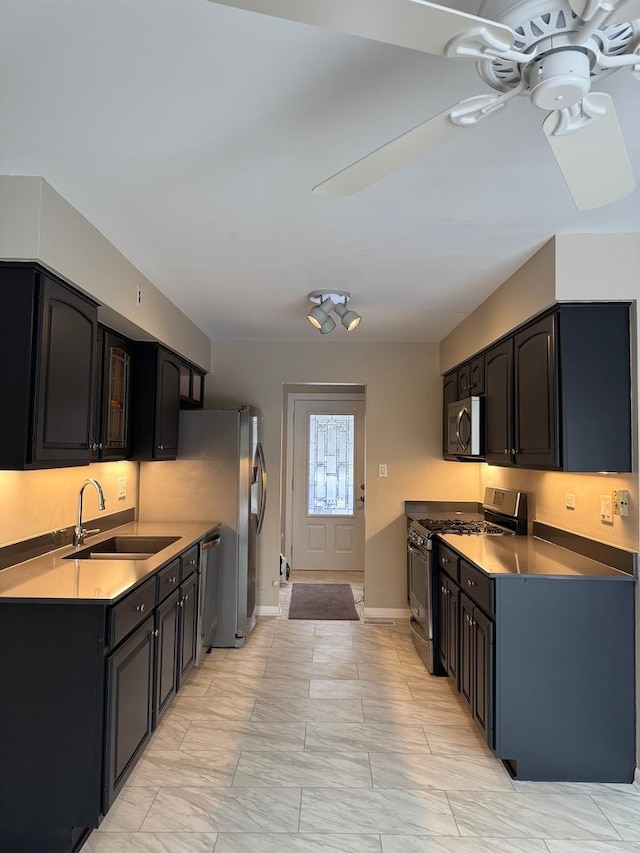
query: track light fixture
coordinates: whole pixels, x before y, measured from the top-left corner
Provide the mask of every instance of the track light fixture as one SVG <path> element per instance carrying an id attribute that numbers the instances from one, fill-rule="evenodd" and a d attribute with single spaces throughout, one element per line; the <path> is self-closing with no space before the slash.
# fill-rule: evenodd
<path id="1" fill-rule="evenodd" d="M 339 316 L 342 324 L 347 331 L 351 331 L 359 325 L 362 318 L 357 312 L 347 308 L 346 304 L 350 298 L 350 293 L 343 291 L 314 291 L 308 294 L 308 299 L 315 305 L 307 314 L 307 320 L 323 334 L 330 332 L 335 328 L 336 324 L 330 314 L 332 310 Z"/>

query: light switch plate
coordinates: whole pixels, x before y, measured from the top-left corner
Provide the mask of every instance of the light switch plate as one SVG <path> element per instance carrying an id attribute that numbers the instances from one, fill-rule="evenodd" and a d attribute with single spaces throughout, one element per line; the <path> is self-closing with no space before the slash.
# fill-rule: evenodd
<path id="1" fill-rule="evenodd" d="M 122 499 L 126 498 L 127 494 L 127 479 L 123 477 L 118 479 L 118 499 Z"/>
<path id="2" fill-rule="evenodd" d="M 378 476 L 381 477 L 387 477 L 387 464 L 379 464 L 379 471 Z"/>
<path id="3" fill-rule="evenodd" d="M 612 496 L 607 494 L 600 495 L 600 519 L 602 523 L 613 524 L 613 517 Z"/>

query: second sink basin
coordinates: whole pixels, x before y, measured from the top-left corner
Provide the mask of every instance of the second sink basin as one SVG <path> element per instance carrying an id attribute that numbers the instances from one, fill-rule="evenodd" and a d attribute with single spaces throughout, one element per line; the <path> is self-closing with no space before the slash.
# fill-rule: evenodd
<path id="1" fill-rule="evenodd" d="M 66 556 L 65 559 L 95 559 L 142 560 L 147 559 L 178 540 L 179 537 L 163 536 L 115 536 L 101 542 L 95 543 Z"/>

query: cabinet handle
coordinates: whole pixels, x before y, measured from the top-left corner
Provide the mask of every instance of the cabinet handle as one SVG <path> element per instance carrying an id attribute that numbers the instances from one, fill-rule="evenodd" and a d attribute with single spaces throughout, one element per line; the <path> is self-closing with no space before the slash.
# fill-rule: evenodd
<path id="1" fill-rule="evenodd" d="M 506 455 L 509 455 L 510 451 L 508 449 L 504 449 L 503 453 Z"/>
<path id="2" fill-rule="evenodd" d="M 196 565 L 196 559 L 194 559 L 187 562 L 187 565 L 191 566 Z"/>
<path id="3" fill-rule="evenodd" d="M 469 579 L 467 582 L 468 587 L 472 587 L 476 585 L 476 583 L 474 580 Z"/>
<path id="4" fill-rule="evenodd" d="M 188 600 L 189 596 L 189 594 L 186 594 L 183 600 L 185 603 Z"/>
<path id="5" fill-rule="evenodd" d="M 471 617 L 469 620 L 470 627 L 471 626 L 475 625 L 475 619 L 474 621 Z"/>
<path id="6" fill-rule="evenodd" d="M 93 442 L 91 446 L 91 450 L 96 451 L 98 448 L 98 444 L 95 442 Z"/>
<path id="7" fill-rule="evenodd" d="M 103 449 L 103 444 L 101 441 L 98 445 L 99 450 L 100 449 Z"/>
<path id="8" fill-rule="evenodd" d="M 159 444 L 157 447 L 157 449 L 162 450 L 164 450 L 164 444 Z"/>
<path id="9" fill-rule="evenodd" d="M 159 629 L 156 628 L 156 629 L 151 632 L 154 637 L 158 638 L 160 633 Z"/>
<path id="10" fill-rule="evenodd" d="M 442 556 L 441 561 L 443 565 L 448 564 L 450 563 L 450 559 Z"/>
<path id="11" fill-rule="evenodd" d="M 515 448 L 511 450 L 512 455 L 514 455 L 515 456 L 517 452 Z"/>
<path id="12" fill-rule="evenodd" d="M 184 599 L 178 601 L 178 606 L 183 607 L 184 605 Z"/>
<path id="13" fill-rule="evenodd" d="M 172 584 L 176 582 L 177 580 L 177 576 L 173 576 L 173 577 L 168 578 L 168 582 Z"/>
<path id="14" fill-rule="evenodd" d="M 138 612 L 143 613 L 145 609 L 145 605 L 143 604 L 141 604 L 134 607 L 134 610 Z"/>

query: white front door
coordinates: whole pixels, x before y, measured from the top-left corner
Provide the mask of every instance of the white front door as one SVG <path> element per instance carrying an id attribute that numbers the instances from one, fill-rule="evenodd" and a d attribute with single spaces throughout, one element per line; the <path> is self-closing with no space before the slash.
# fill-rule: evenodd
<path id="1" fill-rule="evenodd" d="M 294 404 L 291 565 L 294 570 L 323 570 L 364 571 L 364 401 L 296 400 Z"/>

